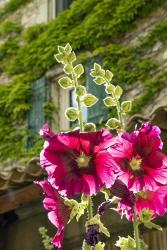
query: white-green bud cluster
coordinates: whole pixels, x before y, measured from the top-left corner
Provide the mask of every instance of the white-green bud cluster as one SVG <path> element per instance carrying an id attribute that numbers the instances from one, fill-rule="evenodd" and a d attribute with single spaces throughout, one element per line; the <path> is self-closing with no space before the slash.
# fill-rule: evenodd
<path id="1" fill-rule="evenodd" d="M 84 68 L 82 64 L 80 64 L 73 66 L 73 64 L 76 60 L 76 56 L 71 47 L 68 43 L 65 47 L 59 46 L 58 47 L 58 54 L 55 55 L 55 59 L 60 63 L 64 64 L 64 71 L 67 76 L 63 77 L 58 81 L 60 86 L 65 89 L 72 88 L 74 88 L 77 97 L 76 100 L 78 104 L 78 109 L 71 107 L 66 110 L 65 114 L 66 118 L 70 121 L 74 121 L 79 120 L 83 130 L 83 125 L 81 109 L 82 106 L 90 107 L 94 105 L 98 100 L 95 96 L 89 93 L 87 93 L 86 88 L 78 83 L 78 79 L 82 76 L 84 72 Z M 89 125 L 89 130 L 90 128 L 93 132 L 95 129 L 92 125 L 91 129 Z M 97 72 L 101 73 L 100 72 L 100 68 L 99 70 L 97 65 Z M 105 71 L 101 69 L 102 72 L 105 73 Z M 88 126 L 86 126 L 85 129 L 88 129 Z"/>
<path id="2" fill-rule="evenodd" d="M 120 99 L 123 93 L 123 89 L 118 85 L 116 86 L 111 83 L 113 77 L 113 73 L 109 70 L 107 70 L 105 71 L 99 64 L 95 63 L 94 66 L 94 67 L 91 71 L 91 75 L 94 79 L 94 82 L 99 85 L 105 85 L 105 92 L 109 95 L 102 101 L 104 101 L 104 105 L 107 107 L 116 107 L 118 115 L 118 119 L 114 118 L 108 120 L 106 124 L 110 129 L 123 129 L 123 120 L 122 116 L 127 114 L 127 113 L 131 111 L 132 104 L 131 101 L 125 101 L 121 103 Z"/>

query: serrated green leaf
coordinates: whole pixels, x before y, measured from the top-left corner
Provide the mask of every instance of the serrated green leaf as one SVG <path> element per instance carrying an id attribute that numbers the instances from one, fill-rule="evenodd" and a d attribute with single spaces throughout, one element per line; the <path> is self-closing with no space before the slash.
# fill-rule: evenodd
<path id="1" fill-rule="evenodd" d="M 126 114 L 127 113 L 131 111 L 132 106 L 132 102 L 130 101 L 124 101 L 123 103 L 122 101 L 121 108 L 122 112 Z"/>
<path id="2" fill-rule="evenodd" d="M 121 250 L 136 250 L 136 244 L 134 239 L 129 236 L 127 238 L 123 237 L 119 237 L 119 239 L 116 243 L 115 246 L 120 247 Z"/>
<path id="3" fill-rule="evenodd" d="M 86 91 L 86 88 L 83 86 L 78 86 L 76 89 L 76 93 L 78 96 L 82 96 L 85 95 Z"/>
<path id="4" fill-rule="evenodd" d="M 64 63 L 64 59 L 65 59 L 63 54 L 57 54 L 55 55 L 54 56 L 54 57 L 57 61 L 59 63 Z"/>
<path id="5" fill-rule="evenodd" d="M 93 248 L 91 246 L 87 245 L 86 241 L 84 240 L 82 247 L 82 250 L 91 250 Z"/>
<path id="6" fill-rule="evenodd" d="M 65 114 L 66 118 L 70 121 L 76 121 L 78 119 L 79 113 L 77 109 L 73 107 L 70 107 L 66 109 Z"/>
<path id="7" fill-rule="evenodd" d="M 70 63 L 74 63 L 72 62 L 76 61 L 76 56 L 74 51 L 72 51 L 68 57 L 68 60 Z"/>
<path id="8" fill-rule="evenodd" d="M 110 237 L 110 234 L 108 230 L 103 224 L 101 221 L 99 224 L 99 232 L 101 232 L 107 236 L 108 237 Z"/>
<path id="9" fill-rule="evenodd" d="M 58 82 L 61 87 L 65 89 L 70 88 L 71 88 L 73 84 L 72 85 L 72 80 L 68 77 L 64 77 L 60 79 L 59 80 Z"/>
<path id="10" fill-rule="evenodd" d="M 72 51 L 72 48 L 70 44 L 68 42 L 64 48 L 65 53 L 69 56 Z"/>
<path id="11" fill-rule="evenodd" d="M 144 226 L 150 229 L 155 229 L 161 231 L 163 230 L 161 226 L 154 223 L 150 221 L 151 222 L 146 222 L 145 221 Z"/>
<path id="12" fill-rule="evenodd" d="M 106 79 L 109 83 L 111 81 L 113 77 L 113 73 L 111 71 L 107 70 L 106 69 L 105 76 Z"/>
<path id="13" fill-rule="evenodd" d="M 96 77 L 93 81 L 98 85 L 101 85 L 105 83 L 106 82 L 104 78 L 100 76 Z"/>
<path id="14" fill-rule="evenodd" d="M 109 107 L 114 106 L 116 106 L 116 100 L 115 102 L 114 98 L 110 97 L 106 97 L 103 101 L 105 105 L 105 106 Z"/>
<path id="15" fill-rule="evenodd" d="M 70 74 L 72 74 L 73 70 L 73 66 L 70 64 L 66 64 L 64 67 L 64 72 L 69 75 Z"/>
<path id="16" fill-rule="evenodd" d="M 61 46 L 58 46 L 58 52 L 64 54 L 65 48 Z"/>
<path id="17" fill-rule="evenodd" d="M 100 242 L 99 243 L 95 245 L 94 250 L 104 250 L 105 244 Z"/>
<path id="18" fill-rule="evenodd" d="M 105 92 L 108 94 L 113 94 L 115 90 L 115 86 L 112 84 L 108 85 L 106 85 Z"/>
<path id="19" fill-rule="evenodd" d="M 84 131 L 87 132 L 95 132 L 96 130 L 96 125 L 93 123 L 86 123 L 84 126 Z"/>
<path id="20" fill-rule="evenodd" d="M 112 118 L 108 120 L 106 124 L 106 126 L 110 128 L 111 129 L 115 129 L 119 127 L 120 125 L 120 124 L 119 120 L 115 118 Z"/>
<path id="21" fill-rule="evenodd" d="M 86 94 L 83 98 L 83 102 L 85 106 L 90 107 L 94 105 L 94 103 L 95 105 L 98 100 L 97 97 L 91 94 Z"/>
<path id="22" fill-rule="evenodd" d="M 84 72 L 84 69 L 82 65 L 83 64 L 79 64 L 74 67 L 74 72 L 78 79 Z"/>
<path id="23" fill-rule="evenodd" d="M 119 86 L 116 86 L 115 89 L 114 93 L 117 99 L 119 99 L 123 93 L 123 89 Z"/>

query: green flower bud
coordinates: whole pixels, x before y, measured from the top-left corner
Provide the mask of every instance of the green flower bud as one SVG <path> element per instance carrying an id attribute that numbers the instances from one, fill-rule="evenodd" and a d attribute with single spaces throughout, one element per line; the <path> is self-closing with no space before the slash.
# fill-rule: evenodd
<path id="1" fill-rule="evenodd" d="M 84 72 L 84 69 L 82 65 L 83 64 L 79 64 L 74 67 L 74 72 L 78 79 Z"/>
<path id="2" fill-rule="evenodd" d="M 114 106 L 116 106 L 116 102 L 115 102 L 114 98 L 110 97 L 106 97 L 103 101 L 104 101 L 105 106 L 109 107 Z"/>
<path id="3" fill-rule="evenodd" d="M 101 85 L 105 83 L 106 82 L 104 78 L 100 76 L 96 77 L 93 81 L 98 85 Z"/>
<path id="4" fill-rule="evenodd" d="M 72 48 L 68 42 L 64 48 L 65 53 L 69 56 L 72 51 Z"/>
<path id="5" fill-rule="evenodd" d="M 114 93 L 117 99 L 119 99 L 121 96 L 123 92 L 123 90 L 119 85 L 117 86 L 116 87 Z"/>
<path id="6" fill-rule="evenodd" d="M 106 69 L 105 76 L 106 79 L 109 83 L 111 81 L 113 77 L 113 73 L 111 71 L 107 70 Z"/>
<path id="7" fill-rule="evenodd" d="M 115 129 L 119 127 L 120 125 L 119 119 L 118 121 L 116 118 L 112 118 L 108 120 L 106 124 L 110 129 Z"/>
<path id="8" fill-rule="evenodd" d="M 64 72 L 69 75 L 70 74 L 72 74 L 73 70 L 73 66 L 70 64 L 68 64 L 64 66 Z"/>
<path id="9" fill-rule="evenodd" d="M 127 113 L 131 111 L 132 106 L 132 102 L 130 101 L 124 101 L 123 103 L 122 101 L 121 108 L 122 112 L 126 114 Z"/>
<path id="10" fill-rule="evenodd" d="M 61 87 L 65 89 L 72 87 L 73 83 L 72 85 L 72 80 L 68 77 L 64 77 L 60 79 L 59 80 L 58 82 Z"/>
<path id="11" fill-rule="evenodd" d="M 70 121 L 76 121 L 78 118 L 78 110 L 76 108 L 70 107 L 68 108 L 67 109 L 65 113 L 66 118 Z"/>
<path id="12" fill-rule="evenodd" d="M 78 96 L 82 96 L 85 95 L 86 91 L 86 88 L 83 86 L 78 86 L 76 89 L 76 93 Z"/>
<path id="13" fill-rule="evenodd" d="M 106 85 L 105 92 L 108 94 L 113 94 L 115 90 L 115 86 L 112 84 L 108 85 Z"/>
<path id="14" fill-rule="evenodd" d="M 86 123 L 84 126 L 84 131 L 87 132 L 95 132 L 96 130 L 96 125 L 93 123 Z"/>
<path id="15" fill-rule="evenodd" d="M 85 106 L 90 107 L 94 105 L 94 103 L 95 105 L 98 100 L 99 99 L 95 98 L 97 97 L 91 94 L 86 94 L 83 98 L 83 104 L 84 102 Z"/>

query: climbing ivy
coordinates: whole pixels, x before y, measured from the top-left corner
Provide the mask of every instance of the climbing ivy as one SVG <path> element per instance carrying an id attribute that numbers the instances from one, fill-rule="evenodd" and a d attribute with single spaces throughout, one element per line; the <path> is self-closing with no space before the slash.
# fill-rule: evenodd
<path id="1" fill-rule="evenodd" d="M 6 36 L 4 43 L 0 45 L 0 71 L 11 79 L 8 85 L 0 85 L 0 110 L 1 114 L 0 121 L 0 160 L 5 160 L 8 158 L 20 159 L 21 157 L 26 159 L 35 155 L 39 152 L 41 146 L 41 142 L 36 134 L 31 131 L 27 130 L 26 121 L 26 112 L 30 109 L 29 100 L 31 93 L 30 84 L 41 76 L 56 63 L 53 56 L 56 51 L 57 44 L 62 45 L 68 42 L 71 43 L 72 47 L 80 53 L 79 59 L 83 62 L 94 56 L 102 56 L 104 67 L 111 68 L 115 76 L 114 81 L 118 81 L 123 88 L 129 87 L 137 81 L 143 90 L 141 95 L 134 102 L 134 106 L 132 113 L 140 111 L 144 105 L 148 103 L 151 97 L 157 93 L 165 84 L 165 75 L 157 73 L 153 75 L 154 70 L 159 66 L 157 62 L 145 57 L 146 51 L 154 46 L 157 42 L 161 42 L 164 47 L 167 35 L 167 25 L 166 21 L 158 23 L 153 31 L 136 46 L 123 45 L 124 35 L 135 27 L 137 19 L 145 17 L 153 10 L 165 2 L 161 0 L 83 0 L 81 5 L 81 0 L 75 0 L 69 9 L 60 14 L 57 19 L 52 21 L 47 24 L 39 24 L 27 29 L 23 32 L 20 24 L 4 20 L 0 26 L 0 36 Z M 2 9 L 0 9 L 0 15 L 4 18 L 12 12 L 30 1 L 12 0 Z M 34 147 L 27 149 L 27 139 L 31 137 L 36 138 L 36 144 Z M 51 104 L 46 103 L 45 110 L 50 120 L 53 109 Z"/>

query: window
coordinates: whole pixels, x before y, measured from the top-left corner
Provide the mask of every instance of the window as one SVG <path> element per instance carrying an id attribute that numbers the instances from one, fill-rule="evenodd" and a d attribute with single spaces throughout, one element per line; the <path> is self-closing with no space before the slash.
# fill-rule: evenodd
<path id="1" fill-rule="evenodd" d="M 56 16 L 63 11 L 69 8 L 70 4 L 71 4 L 72 0 L 55 0 L 55 16 Z"/>
<path id="2" fill-rule="evenodd" d="M 96 85 L 93 81 L 92 77 L 90 76 L 90 72 L 93 67 L 95 62 L 99 63 L 97 64 L 102 64 L 102 62 L 101 58 L 95 58 L 88 61 L 85 66 L 86 84 L 87 89 L 88 93 L 90 93 L 94 95 L 99 99 L 97 103 L 93 106 L 88 108 L 86 107 L 82 108 L 83 114 L 83 118 L 84 122 L 92 122 L 96 124 L 100 124 L 101 122 L 106 121 L 108 116 L 107 109 L 104 105 L 103 102 L 103 100 L 106 96 L 105 89 L 104 85 Z M 77 107 L 76 98 L 76 96 L 74 90 L 71 90 L 70 93 L 70 106 Z"/>
<path id="3" fill-rule="evenodd" d="M 100 58 L 93 58 L 86 63 L 85 67 L 86 81 L 87 85 L 87 89 L 88 93 L 90 93 L 94 95 L 99 99 L 97 103 L 93 106 L 89 108 L 88 107 L 87 116 L 87 120 L 88 122 L 92 122 L 96 124 L 98 124 L 102 122 L 107 120 L 107 110 L 103 103 L 103 100 L 106 96 L 105 89 L 104 85 L 96 85 L 93 81 L 92 76 L 91 78 L 90 72 L 93 67 L 95 62 L 99 64 L 102 64 L 102 59 Z"/>
<path id="4" fill-rule="evenodd" d="M 28 113 L 28 129 L 32 130 L 30 131 L 38 132 L 46 121 L 44 106 L 45 103 L 48 99 L 48 93 L 47 82 L 45 77 L 42 77 L 34 82 L 33 84 L 32 82 L 32 94 L 30 100 L 29 100 L 31 107 L 30 111 Z M 33 139 L 29 139 L 28 142 L 28 147 L 32 146 L 34 142 L 33 143 Z"/>

